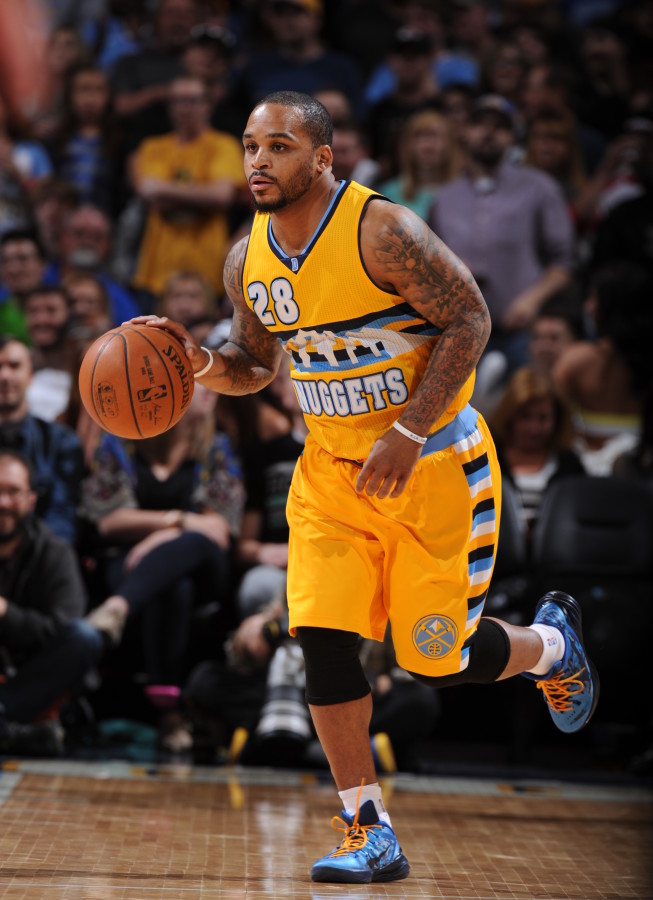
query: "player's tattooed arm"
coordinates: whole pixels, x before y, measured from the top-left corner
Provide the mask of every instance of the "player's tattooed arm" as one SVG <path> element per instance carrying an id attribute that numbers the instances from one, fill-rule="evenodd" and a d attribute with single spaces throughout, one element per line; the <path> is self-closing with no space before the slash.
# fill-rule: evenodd
<path id="1" fill-rule="evenodd" d="M 380 201 L 369 203 L 362 230 L 362 246 L 365 263 L 372 278 L 382 287 L 398 294 L 426 319 L 436 325 L 442 332 L 436 343 L 422 380 L 400 418 L 402 425 L 417 433 L 426 434 L 472 373 L 486 345 L 490 332 L 490 318 L 484 299 L 469 270 L 429 228 L 422 219 L 407 209 Z"/>
<path id="2" fill-rule="evenodd" d="M 244 394 L 257 391 L 266 386 L 276 375 L 282 354 L 281 346 L 275 337 L 267 331 L 253 311 L 248 306 L 243 295 L 242 276 L 248 242 L 248 238 L 243 238 L 231 250 L 225 263 L 223 277 L 226 292 L 234 307 L 229 339 L 214 356 L 214 365 L 205 383 L 222 393 L 233 394 Z"/>

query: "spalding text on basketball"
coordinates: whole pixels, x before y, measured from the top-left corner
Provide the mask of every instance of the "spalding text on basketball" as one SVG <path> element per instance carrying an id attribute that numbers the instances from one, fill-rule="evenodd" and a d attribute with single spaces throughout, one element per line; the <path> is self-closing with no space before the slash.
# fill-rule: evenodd
<path id="1" fill-rule="evenodd" d="M 182 397 L 181 410 L 185 409 L 190 402 L 191 394 L 191 387 L 189 379 L 187 366 L 177 350 L 172 344 L 166 348 L 161 350 L 162 354 L 168 357 L 176 369 L 179 375 L 182 387 Z"/>

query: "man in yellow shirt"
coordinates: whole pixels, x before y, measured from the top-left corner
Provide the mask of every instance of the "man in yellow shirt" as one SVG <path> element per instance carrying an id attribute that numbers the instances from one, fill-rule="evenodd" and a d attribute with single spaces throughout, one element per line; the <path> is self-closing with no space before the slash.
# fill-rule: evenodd
<path id="1" fill-rule="evenodd" d="M 134 189 L 148 207 L 147 223 L 140 248 L 134 285 L 159 295 L 171 273 L 192 270 L 203 276 L 220 295 L 223 291 L 222 270 L 229 233 L 228 209 L 236 202 L 245 183 L 243 171 L 243 152 L 240 143 L 232 136 L 209 128 L 210 104 L 206 87 L 201 80 L 183 75 L 172 83 L 170 91 L 170 115 L 174 129 L 171 133 L 145 140 L 137 150 L 134 166 Z"/>

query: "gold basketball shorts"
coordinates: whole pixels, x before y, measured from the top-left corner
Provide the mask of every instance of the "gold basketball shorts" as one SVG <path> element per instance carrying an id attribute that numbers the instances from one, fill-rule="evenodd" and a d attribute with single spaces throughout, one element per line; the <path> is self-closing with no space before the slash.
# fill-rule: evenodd
<path id="1" fill-rule="evenodd" d="M 331 456 L 309 436 L 294 474 L 287 505 L 290 536 L 288 595 L 291 634 L 301 626 L 323 627 L 348 631 L 382 641 L 389 621 L 398 664 L 407 670 L 434 677 L 463 671 L 469 663 L 469 641 L 480 619 L 494 564 L 500 516 L 500 472 L 492 439 L 481 415 L 469 405 L 451 422 L 430 436 L 406 489 L 399 497 L 382 499 L 357 494 L 354 487 L 361 465 Z"/>

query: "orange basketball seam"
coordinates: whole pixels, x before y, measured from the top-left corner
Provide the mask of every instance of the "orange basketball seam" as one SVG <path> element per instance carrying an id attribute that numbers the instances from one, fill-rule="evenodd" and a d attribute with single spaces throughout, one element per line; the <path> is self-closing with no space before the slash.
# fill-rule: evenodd
<path id="1" fill-rule="evenodd" d="M 161 361 L 170 385 L 172 401 L 172 406 L 166 430 L 172 425 L 176 406 L 176 396 L 173 383 L 169 372 L 167 363 L 163 358 L 158 348 L 150 338 L 141 330 L 130 326 L 123 330 L 133 331 L 141 336 L 154 350 Z M 127 375 L 129 374 L 127 364 L 126 366 Z M 130 393 L 130 403 L 131 401 L 131 390 Z M 172 338 L 171 334 L 169 337 Z"/>

